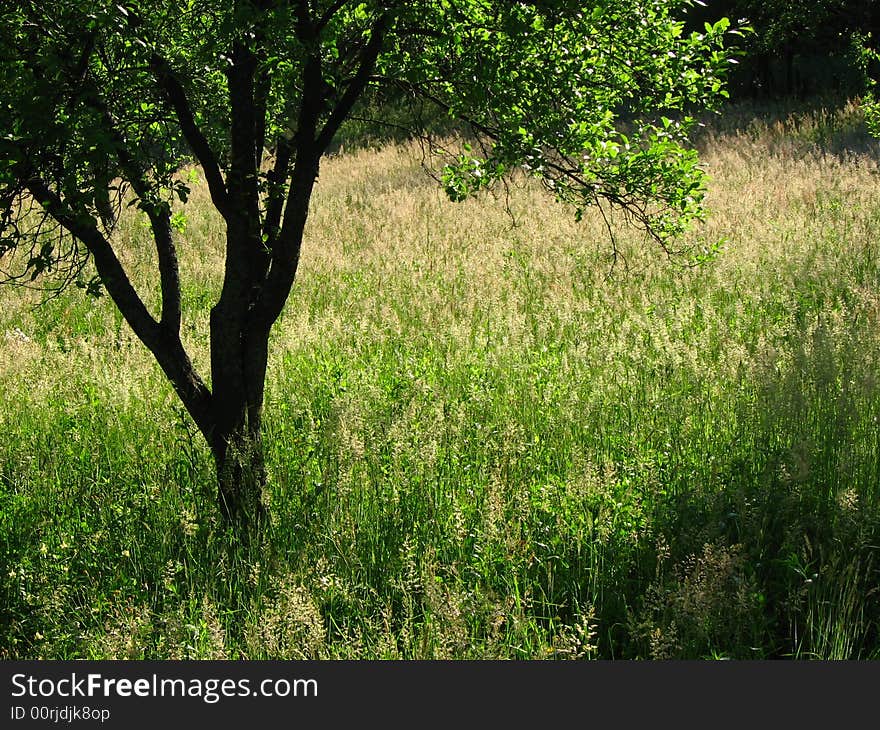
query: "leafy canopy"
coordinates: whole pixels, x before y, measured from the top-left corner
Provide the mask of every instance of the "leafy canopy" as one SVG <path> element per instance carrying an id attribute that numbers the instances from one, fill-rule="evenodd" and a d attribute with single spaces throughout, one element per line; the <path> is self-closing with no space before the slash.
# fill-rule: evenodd
<path id="1" fill-rule="evenodd" d="M 865 93 L 862 104 L 865 116 L 866 123 L 870 133 L 876 137 L 880 137 L 880 100 L 876 97 L 877 81 L 872 74 L 880 65 L 880 51 L 870 45 L 872 40 L 870 36 L 856 35 L 854 39 L 854 45 L 858 52 L 858 60 L 859 68 L 862 74 Z"/>
<path id="2" fill-rule="evenodd" d="M 517 169 L 541 178 L 554 194 L 580 211 L 596 203 L 619 208 L 661 240 L 677 233 L 698 213 L 704 186 L 695 153 L 687 146 L 696 113 L 715 106 L 725 95 L 723 84 L 729 60 L 724 44 L 731 29 L 726 19 L 706 26 L 701 32 L 685 34 L 683 19 L 690 0 L 618 0 L 510 2 L 506 0 L 317 1 L 108 0 L 19 0 L 0 9 L 0 254 L 27 241 L 32 247 L 24 267 L 31 277 L 67 262 L 72 277 L 93 247 L 82 247 L 77 224 L 109 233 L 122 203 L 139 205 L 158 225 L 175 197 L 185 202 L 189 187 L 176 173 L 189 161 L 201 162 L 213 192 L 238 184 L 257 184 L 260 202 L 248 215 L 262 219 L 264 245 L 274 246 L 273 207 L 281 205 L 298 156 L 308 146 L 321 156 L 358 99 L 367 94 L 430 105 L 469 128 L 475 143 L 447 161 L 442 180 L 451 199 L 461 200 Z M 246 105 L 230 104 L 242 65 L 252 65 Z M 251 171 L 234 161 L 248 133 L 253 139 Z M 261 163 L 265 149 L 290 152 L 269 173 Z M 415 112 L 408 124 L 418 133 L 420 120 Z M 37 215 L 24 214 L 39 200 Z"/>

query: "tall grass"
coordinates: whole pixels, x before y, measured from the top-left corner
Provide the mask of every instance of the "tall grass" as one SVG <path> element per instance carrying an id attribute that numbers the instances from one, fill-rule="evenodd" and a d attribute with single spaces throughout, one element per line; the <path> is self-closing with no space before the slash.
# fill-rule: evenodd
<path id="1" fill-rule="evenodd" d="M 613 268 L 604 224 L 590 216 L 580 223 L 533 186 L 516 185 L 507 197 L 450 204 L 422 170 L 417 147 L 402 143 L 330 157 L 322 168 L 296 288 L 274 335 L 265 410 L 272 523 L 264 544 L 237 549 L 220 530 L 210 455 L 151 359 L 107 302 L 71 291 L 38 307 L 39 295 L 6 286 L 0 294 L 0 657 L 273 658 L 878 658 L 878 555 L 880 543 L 880 205 L 876 148 L 859 138 L 853 107 L 767 119 L 733 113 L 699 140 L 711 179 L 708 219 L 685 241 L 697 250 L 723 240 L 720 255 L 695 268 L 670 260 L 625 225 L 614 230 L 623 257 Z M 188 323 L 183 335 L 200 369 L 207 371 L 207 315 L 222 280 L 222 231 L 203 184 L 195 186 L 180 239 Z M 157 291 L 146 224 L 134 213 L 123 221 L 117 238 L 139 290 L 155 306 Z"/>

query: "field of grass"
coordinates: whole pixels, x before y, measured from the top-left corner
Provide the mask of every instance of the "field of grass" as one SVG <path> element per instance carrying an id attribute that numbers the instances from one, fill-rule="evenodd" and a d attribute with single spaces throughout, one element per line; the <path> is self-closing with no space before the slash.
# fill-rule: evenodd
<path id="1" fill-rule="evenodd" d="M 416 145 L 398 144 L 343 153 L 324 161 L 295 291 L 274 333 L 265 414 L 272 523 L 264 543 L 235 549 L 219 530 L 211 456 L 145 349 L 132 337 L 106 296 L 94 301 L 75 288 L 37 307 L 40 295 L 16 287 L 0 291 L 0 658 L 880 658 L 880 186 L 877 149 L 861 138 L 857 110 L 851 107 L 753 120 L 750 110 L 734 110 L 699 142 L 710 178 L 709 215 L 686 242 L 697 249 L 723 240 L 720 254 L 697 267 L 667 256 L 621 224 L 614 231 L 622 256 L 612 270 L 608 235 L 599 217 L 580 221 L 537 189 L 519 184 L 505 196 L 451 204 L 423 170 Z M 188 320 L 184 338 L 203 372 L 207 371 L 207 316 L 222 277 L 222 231 L 203 185 L 196 185 L 180 238 Z M 157 301 L 146 224 L 133 213 L 122 222 L 118 240 L 143 297 Z"/>

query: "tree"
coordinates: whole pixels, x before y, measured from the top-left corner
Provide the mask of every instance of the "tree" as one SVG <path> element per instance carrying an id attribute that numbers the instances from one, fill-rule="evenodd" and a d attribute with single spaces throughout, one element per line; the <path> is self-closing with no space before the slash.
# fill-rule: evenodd
<path id="1" fill-rule="evenodd" d="M 836 91 L 858 82 L 849 66 L 853 60 L 851 38 L 856 33 L 871 33 L 880 18 L 877 3 L 872 0 L 708 0 L 706 6 L 691 14 L 689 25 L 714 16 L 723 15 L 747 20 L 752 30 L 744 40 L 746 60 L 737 76 L 751 92 L 767 95 L 801 94 L 809 90 L 810 61 L 827 67 L 830 60 L 837 59 L 840 76 Z M 774 79 L 773 66 L 778 66 L 781 78 Z"/>
<path id="2" fill-rule="evenodd" d="M 520 169 L 541 179 L 554 194 L 580 212 L 590 205 L 617 208 L 663 243 L 701 213 L 702 175 L 688 140 L 694 113 L 711 107 L 724 97 L 726 19 L 686 35 L 681 17 L 691 0 L 611 0 L 510 2 L 506 0 L 234 0 L 58 0 L 52 3 L 22 0 L 0 10 L 0 255 L 19 250 L 20 276 L 61 275 L 61 285 L 76 280 L 91 259 L 98 278 L 77 282 L 94 293 L 103 287 L 139 339 L 150 350 L 209 445 L 217 466 L 219 506 L 227 521 L 242 529 L 260 521 L 265 473 L 260 431 L 270 329 L 281 313 L 295 279 L 309 207 L 323 154 L 360 100 L 390 91 L 435 108 L 469 128 L 473 143 L 448 160 L 442 179 L 451 199 L 460 200 Z M 179 337 L 183 313 L 171 201 L 186 202 L 189 190 L 179 172 L 188 161 L 200 164 L 213 203 L 226 226 L 225 273 L 221 293 L 210 315 L 210 385 L 195 368 Z M 113 228 L 122 205 L 135 205 L 148 217 L 157 255 L 162 310 L 154 315 L 136 291 L 119 259 Z"/>

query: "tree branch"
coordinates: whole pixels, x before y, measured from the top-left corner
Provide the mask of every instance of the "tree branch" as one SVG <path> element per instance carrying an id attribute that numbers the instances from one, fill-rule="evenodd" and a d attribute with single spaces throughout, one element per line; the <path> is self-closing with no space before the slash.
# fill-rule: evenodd
<path id="1" fill-rule="evenodd" d="M 203 169 L 213 203 L 225 219 L 229 214 L 230 208 L 225 184 L 217 156 L 197 124 L 185 89 L 170 65 L 169 61 L 150 45 L 149 65 L 150 71 L 165 94 L 177 117 L 181 130 L 189 145 Z M 143 25 L 143 20 L 130 8 L 125 8 L 124 14 L 129 27 L 136 31 Z"/>
<path id="2" fill-rule="evenodd" d="M 94 219 L 86 213 L 72 211 L 57 194 L 40 178 L 30 178 L 24 187 L 44 209 L 66 230 L 85 245 L 94 260 L 99 276 L 116 306 L 136 335 L 153 354 L 175 389 L 187 409 L 203 432 L 210 432 L 212 427 L 210 405 L 211 393 L 196 372 L 176 333 L 172 334 L 152 317 L 131 283 L 121 263 L 107 240 L 100 232 Z"/>
<path id="3" fill-rule="evenodd" d="M 284 208 L 282 224 L 272 247 L 270 266 L 266 280 L 252 314 L 253 323 L 267 332 L 282 310 L 297 272 L 303 233 L 307 217 L 310 198 L 317 175 L 321 153 L 315 139 L 319 119 L 325 104 L 325 87 L 319 54 L 312 54 L 307 59 L 303 69 L 303 91 L 296 133 L 291 143 L 284 143 L 292 147 L 295 155 L 294 169 Z M 279 199 L 271 203 L 271 216 L 267 213 L 266 223 L 269 224 L 281 214 Z M 276 160 L 278 178 L 286 173 L 286 168 L 281 168 Z M 290 152 L 282 148 L 282 154 L 289 158 Z"/>
<path id="4" fill-rule="evenodd" d="M 159 331 L 159 324 L 150 314 L 132 285 L 121 263 L 107 240 L 100 232 L 90 215 L 86 221 L 85 216 L 77 216 L 67 207 L 59 196 L 40 178 L 32 178 L 26 182 L 26 188 L 38 203 L 65 229 L 72 235 L 83 242 L 94 259 L 97 270 L 109 294 L 137 336 L 148 346 L 156 341 Z"/>
<path id="5" fill-rule="evenodd" d="M 169 334 L 179 337 L 181 321 L 181 296 L 178 260 L 171 227 L 169 206 L 158 200 L 156 191 L 144 177 L 142 171 L 132 155 L 117 122 L 95 84 L 82 77 L 83 101 L 100 114 L 105 130 L 111 139 L 123 173 L 142 202 L 142 207 L 149 217 L 156 247 L 160 275 L 161 297 L 161 327 Z"/>
<path id="6" fill-rule="evenodd" d="M 346 87 L 345 91 L 337 104 L 332 111 L 317 139 L 317 146 L 322 153 L 330 143 L 343 121 L 347 118 L 355 104 L 369 82 L 384 41 L 385 34 L 390 20 L 388 14 L 382 14 L 376 22 L 371 31 L 370 38 L 361 54 L 361 59 L 356 74 Z"/>
<path id="7" fill-rule="evenodd" d="M 228 195 L 217 157 L 206 138 L 197 125 L 185 90 L 166 59 L 154 52 L 150 59 L 150 68 L 160 87 L 165 93 L 174 110 L 184 136 L 203 169 L 213 203 L 223 217 L 227 218 L 230 213 Z"/>
<path id="8" fill-rule="evenodd" d="M 182 316 L 179 266 L 170 223 L 170 212 L 166 206 L 156 206 L 150 211 L 146 211 L 150 219 L 156 246 L 160 276 L 161 298 L 162 304 L 160 325 L 167 334 L 179 337 Z"/>
<path id="9" fill-rule="evenodd" d="M 229 202 L 234 206 L 233 215 L 243 215 L 250 221 L 259 221 L 258 178 L 259 162 L 255 156 L 255 143 L 260 130 L 255 100 L 255 81 L 257 69 L 257 59 L 252 50 L 239 40 L 233 44 L 232 63 L 227 75 L 228 79 L 231 120 L 230 139 L 231 145 L 230 158 L 230 169 L 227 179 Z"/>
<path id="10" fill-rule="evenodd" d="M 322 15 L 315 25 L 315 33 L 320 34 L 321 32 L 332 19 L 338 11 L 342 9 L 350 0 L 336 0 Z"/>
<path id="11" fill-rule="evenodd" d="M 297 20 L 295 29 L 297 37 L 302 43 L 307 44 L 313 41 L 317 36 L 316 29 L 311 16 L 308 0 L 298 0 L 296 7 L 296 16 Z"/>
<path id="12" fill-rule="evenodd" d="M 279 229 L 284 203 L 284 184 L 288 176 L 288 171 L 293 153 L 293 148 L 290 140 L 282 138 L 277 146 L 275 163 L 268 174 L 268 187 L 266 208 L 263 229 L 263 236 L 267 246 L 271 249 L 275 244 Z"/>
<path id="13" fill-rule="evenodd" d="M 271 92 L 272 80 L 271 75 L 265 65 L 266 61 L 266 55 L 264 50 L 258 55 L 258 66 L 256 74 L 254 97 L 255 105 L 255 158 L 257 169 L 261 167 L 266 143 L 267 111 L 268 100 Z"/>

